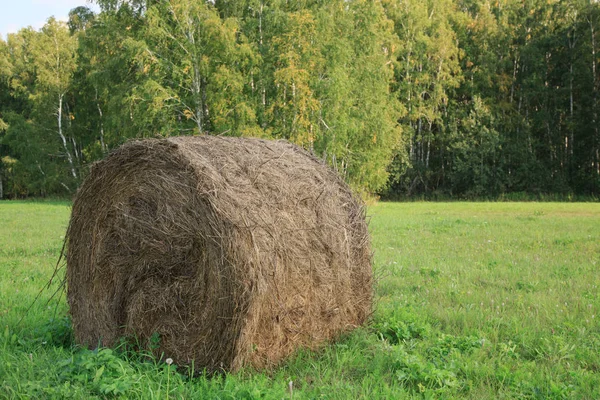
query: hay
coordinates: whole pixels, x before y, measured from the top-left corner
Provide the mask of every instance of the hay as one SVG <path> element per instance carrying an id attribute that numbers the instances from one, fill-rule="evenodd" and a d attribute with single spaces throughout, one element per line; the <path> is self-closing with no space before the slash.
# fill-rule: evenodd
<path id="1" fill-rule="evenodd" d="M 370 246 L 363 207 L 337 175 L 310 154 L 287 142 L 203 136 L 137 141 L 126 144 L 95 165 L 76 196 L 67 237 L 67 273 L 68 297 L 76 341 L 87 346 L 112 346 L 122 337 L 134 337 L 144 346 L 149 347 L 153 334 L 158 333 L 161 340 L 155 354 L 172 358 L 179 365 L 195 363 L 196 368 L 236 370 L 243 366 L 268 367 L 280 361 L 299 347 L 313 348 L 365 322 L 372 310 L 372 278 Z"/>

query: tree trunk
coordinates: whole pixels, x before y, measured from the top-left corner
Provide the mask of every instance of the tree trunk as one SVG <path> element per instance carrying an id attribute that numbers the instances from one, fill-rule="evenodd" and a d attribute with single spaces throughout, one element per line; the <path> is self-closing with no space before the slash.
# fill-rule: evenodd
<path id="1" fill-rule="evenodd" d="M 81 149 L 78 148 L 77 143 L 75 139 L 72 134 L 68 136 L 73 146 L 72 148 L 73 150 L 74 160 L 78 161 L 77 162 L 77 166 L 81 164 Z M 65 105 L 67 116 L 67 120 L 68 132 L 72 132 L 71 128 L 72 126 L 71 114 L 70 109 L 68 103 L 65 103 Z"/>
<path id="2" fill-rule="evenodd" d="M 418 120 L 418 125 L 417 138 L 419 146 L 418 147 L 419 151 L 419 155 L 418 157 L 421 162 L 423 162 L 423 148 L 422 129 L 422 120 L 420 117 Z"/>
<path id="3" fill-rule="evenodd" d="M 263 116 L 261 125 L 262 129 L 267 129 L 267 122 L 263 115 L 266 113 L 266 86 L 264 77 L 262 72 L 260 75 L 260 82 L 259 80 L 260 85 L 262 112 Z M 259 52 L 262 57 L 263 54 L 263 28 L 262 24 L 263 18 L 264 2 L 261 1 L 260 5 L 259 16 Z"/>
<path id="4" fill-rule="evenodd" d="M 592 114 L 594 130 L 595 145 L 596 149 L 595 153 L 596 157 L 595 163 L 597 175 L 600 175 L 600 161 L 598 155 L 599 154 L 600 140 L 598 124 L 598 90 L 600 90 L 598 83 L 597 70 L 596 47 L 595 32 L 594 21 L 591 16 L 588 21 L 590 26 L 592 55 L 592 83 L 593 101 L 592 108 L 593 106 Z"/>
<path id="5" fill-rule="evenodd" d="M 95 93 L 95 97 L 97 109 L 99 113 L 100 127 L 100 140 L 102 152 L 105 153 L 107 152 L 107 149 L 104 138 L 103 117 L 103 113 L 99 103 L 98 92 L 97 88 L 96 87 Z"/>
<path id="6" fill-rule="evenodd" d="M 574 146 L 575 142 L 574 137 L 575 134 L 574 129 L 574 82 L 574 73 L 573 69 L 574 57 L 574 51 L 577 39 L 575 37 L 575 29 L 574 27 L 568 38 L 569 56 L 569 115 L 570 117 L 569 136 L 567 152 L 567 165 L 569 177 L 571 179 L 573 174 L 574 160 Z M 575 24 L 576 20 L 572 22 Z"/>
<path id="7" fill-rule="evenodd" d="M 515 54 L 515 58 L 513 64 L 513 77 L 511 85 L 510 98 L 510 104 L 513 104 L 515 91 L 515 87 L 517 75 L 518 70 L 519 66 L 518 56 Z"/>
<path id="8" fill-rule="evenodd" d="M 203 111 L 203 128 L 206 130 L 210 129 L 209 122 L 209 116 L 210 118 L 207 97 L 207 87 L 208 83 L 206 78 L 202 76 L 200 83 L 201 83 L 201 87 Z"/>
<path id="9" fill-rule="evenodd" d="M 569 109 L 570 115 L 570 125 L 569 156 L 571 157 L 573 156 L 574 134 L 574 106 L 573 83 L 573 64 L 571 59 L 569 69 L 570 73 L 569 82 L 569 99 L 570 105 Z"/>
<path id="10" fill-rule="evenodd" d="M 413 163 L 416 159 L 415 154 L 415 135 L 413 134 L 411 138 L 410 138 L 409 157 L 409 158 Z M 414 124 L 411 122 L 409 123 L 414 133 L 414 125 Z"/>
<path id="11" fill-rule="evenodd" d="M 431 121 L 430 123 L 429 121 L 429 128 L 427 140 L 427 151 L 425 165 L 428 170 L 429 167 L 430 153 L 431 145 L 432 125 Z"/>
<path id="12" fill-rule="evenodd" d="M 262 47 L 263 43 L 263 37 L 262 20 L 264 5 L 265 4 L 261 1 L 260 5 L 259 14 L 259 22 L 258 26 L 259 30 L 259 43 Z"/>
<path id="13" fill-rule="evenodd" d="M 63 99 L 64 95 L 60 93 L 59 98 L 59 104 L 57 116 L 58 126 L 58 133 L 62 141 L 63 147 L 68 159 L 71 170 L 72 175 L 76 180 L 77 176 L 76 171 L 74 165 L 73 158 L 70 151 L 69 152 L 67 141 L 62 129 L 62 117 Z"/>
<path id="14" fill-rule="evenodd" d="M 199 135 L 204 133 L 203 126 L 203 113 L 204 115 L 203 107 L 203 100 L 201 79 L 198 62 L 197 60 L 194 60 L 193 68 L 194 70 L 193 86 L 192 91 L 193 89 L 195 103 L 194 118 L 197 125 Z"/>
<path id="15" fill-rule="evenodd" d="M 80 149 L 78 149 L 77 143 L 75 139 L 72 135 L 70 135 L 70 139 L 73 146 L 73 153 L 78 163 L 79 166 L 81 162 L 81 156 Z"/>

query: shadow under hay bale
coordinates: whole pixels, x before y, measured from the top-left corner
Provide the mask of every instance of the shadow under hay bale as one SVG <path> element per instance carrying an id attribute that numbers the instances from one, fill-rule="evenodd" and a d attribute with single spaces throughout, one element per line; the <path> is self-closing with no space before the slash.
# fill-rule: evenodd
<path id="1" fill-rule="evenodd" d="M 124 336 L 134 336 L 147 346 L 155 332 L 161 336 L 157 352 L 181 365 L 194 361 L 196 368 L 236 370 L 243 366 L 268 367 L 280 361 L 299 347 L 312 348 L 365 322 L 372 310 L 372 275 L 370 246 L 363 205 L 338 176 L 317 159 L 296 146 L 282 141 L 202 136 L 136 141 L 126 144 L 94 165 L 75 198 L 67 239 L 67 272 L 68 298 L 76 341 L 87 346 L 111 346 Z"/>

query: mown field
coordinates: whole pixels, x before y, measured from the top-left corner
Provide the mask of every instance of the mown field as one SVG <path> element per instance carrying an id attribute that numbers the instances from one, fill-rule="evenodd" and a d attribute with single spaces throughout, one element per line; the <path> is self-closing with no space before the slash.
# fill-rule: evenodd
<path id="1" fill-rule="evenodd" d="M 73 342 L 64 295 L 47 302 L 60 285 L 54 281 L 25 316 L 26 310 L 51 276 L 59 254 L 70 211 L 67 202 L 0 202 L 0 398 L 93 398 L 188 399 L 195 398 L 240 399 L 468 398 L 600 399 L 600 214 L 599 203 L 381 203 L 370 207 L 377 299 L 372 323 L 317 352 L 301 352 L 275 370 L 261 373 L 246 371 L 230 375 L 190 377 L 190 371 L 180 370 L 123 348 L 91 351 L 78 348 Z"/>

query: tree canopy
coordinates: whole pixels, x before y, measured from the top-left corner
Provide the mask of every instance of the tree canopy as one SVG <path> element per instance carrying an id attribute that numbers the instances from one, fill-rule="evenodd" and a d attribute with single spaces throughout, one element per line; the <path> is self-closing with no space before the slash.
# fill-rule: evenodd
<path id="1" fill-rule="evenodd" d="M 72 194 L 88 171 L 89 165 L 117 146 L 132 138 L 209 134 L 285 139 L 300 145 L 326 161 L 360 193 L 393 196 L 426 196 L 495 197 L 510 192 L 600 195 L 599 68 L 600 3 L 592 0 L 563 1 L 553 0 L 378 0 L 287 1 L 275 0 L 212 1 L 98 0 L 98 14 L 83 6 L 72 9 L 67 24 L 51 18 L 38 32 L 28 27 L 0 42 L 0 198 Z"/>

